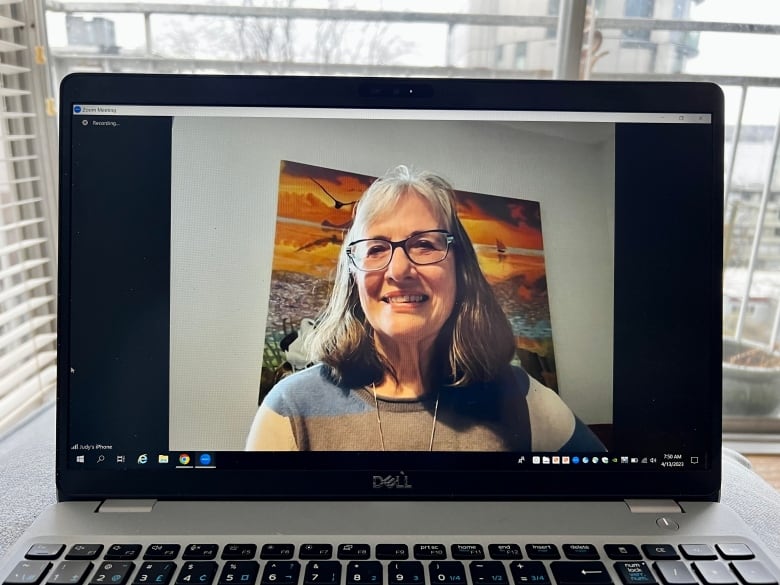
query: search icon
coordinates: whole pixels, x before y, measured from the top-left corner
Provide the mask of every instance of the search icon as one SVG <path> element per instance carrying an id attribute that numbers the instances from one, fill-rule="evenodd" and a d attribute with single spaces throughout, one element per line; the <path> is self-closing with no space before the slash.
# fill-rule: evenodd
<path id="1" fill-rule="evenodd" d="M 105 461 L 105 456 L 103 455 L 99 455 L 98 460 L 97 458 L 97 463 L 100 463 Z"/>

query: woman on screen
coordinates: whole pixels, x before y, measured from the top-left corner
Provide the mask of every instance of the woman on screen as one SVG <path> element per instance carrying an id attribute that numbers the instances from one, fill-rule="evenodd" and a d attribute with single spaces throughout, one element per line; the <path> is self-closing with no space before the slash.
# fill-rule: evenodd
<path id="1" fill-rule="evenodd" d="M 246 445 L 247 450 L 414 451 L 604 451 L 603 445 L 554 392 L 511 363 L 516 346 L 511 327 L 480 268 L 472 245 L 457 215 L 452 187 L 440 176 L 399 166 L 370 186 L 359 201 L 338 262 L 333 294 L 306 343 L 314 366 L 283 379 L 269 392 L 257 411 Z"/>

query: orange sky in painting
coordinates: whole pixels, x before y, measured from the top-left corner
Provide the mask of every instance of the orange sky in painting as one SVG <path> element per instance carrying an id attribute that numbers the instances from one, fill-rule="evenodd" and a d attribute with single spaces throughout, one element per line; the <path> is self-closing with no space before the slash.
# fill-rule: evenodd
<path id="1" fill-rule="evenodd" d="M 335 268 L 341 248 L 342 232 L 334 230 L 324 230 L 316 226 L 306 226 L 283 221 L 276 221 L 276 240 L 273 261 L 273 270 L 293 271 L 319 277 L 328 277 Z"/>
<path id="2" fill-rule="evenodd" d="M 358 200 L 373 178 L 291 162 L 281 161 L 279 199 L 273 269 L 293 271 L 327 278 L 335 268 L 344 232 L 322 224 L 342 225 L 350 221 L 353 206 L 348 204 Z M 466 230 L 475 245 L 482 269 L 489 281 L 494 283 L 523 274 L 530 281 L 535 281 L 545 273 L 543 256 L 518 254 L 516 249 L 543 250 L 541 229 L 533 224 L 538 222 L 538 203 L 472 193 L 458 192 L 458 212 Z M 498 240 L 509 249 L 507 254 L 499 254 L 496 248 Z M 334 199 L 346 205 L 338 209 Z"/>
<path id="3" fill-rule="evenodd" d="M 355 176 L 333 172 L 325 176 L 319 167 L 311 167 L 312 172 L 304 175 L 287 173 L 288 164 L 283 161 L 281 166 L 279 191 L 278 212 L 279 217 L 290 217 L 319 224 L 323 221 L 328 221 L 338 226 L 350 220 L 353 206 L 348 204 L 358 200 L 369 184 L 368 180 L 362 181 Z M 345 205 L 339 209 L 328 193 Z M 304 165 L 296 165 L 296 169 L 300 171 Z"/>

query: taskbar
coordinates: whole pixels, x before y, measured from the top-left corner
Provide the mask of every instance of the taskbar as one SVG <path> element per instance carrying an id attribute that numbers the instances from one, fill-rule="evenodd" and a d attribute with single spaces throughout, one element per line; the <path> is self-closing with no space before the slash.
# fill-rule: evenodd
<path id="1" fill-rule="evenodd" d="M 262 452 L 228 451 L 164 451 L 160 452 L 120 450 L 108 445 L 77 445 L 69 451 L 68 462 L 70 468 L 96 469 L 196 470 L 275 468 L 279 469 L 322 468 L 360 469 L 366 467 L 368 456 L 372 467 L 379 465 L 426 469 L 478 468 L 508 471 L 522 470 L 559 471 L 635 470 L 709 470 L 709 458 L 706 452 L 688 453 L 673 451 L 652 454 L 578 453 L 556 453 L 436 452 L 431 453 L 411 452 Z"/>

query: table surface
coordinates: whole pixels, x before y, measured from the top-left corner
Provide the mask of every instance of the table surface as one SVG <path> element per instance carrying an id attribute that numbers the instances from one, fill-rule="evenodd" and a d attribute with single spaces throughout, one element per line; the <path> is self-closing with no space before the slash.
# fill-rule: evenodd
<path id="1" fill-rule="evenodd" d="M 0 557 L 33 521 L 44 508 L 56 501 L 54 474 L 54 459 L 55 447 L 54 430 L 55 410 L 53 405 L 44 409 L 11 434 L 0 440 L 0 493 L 2 497 L 0 508 Z M 724 449 L 721 501 L 737 512 L 756 533 L 776 558 L 780 560 L 780 494 L 750 469 L 749 461 L 734 451 Z"/>

